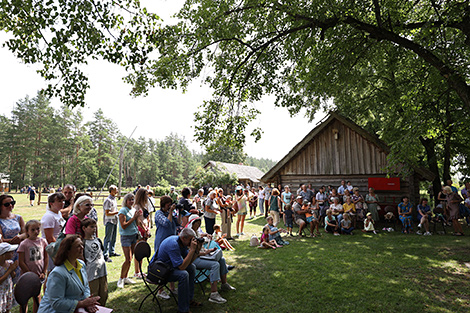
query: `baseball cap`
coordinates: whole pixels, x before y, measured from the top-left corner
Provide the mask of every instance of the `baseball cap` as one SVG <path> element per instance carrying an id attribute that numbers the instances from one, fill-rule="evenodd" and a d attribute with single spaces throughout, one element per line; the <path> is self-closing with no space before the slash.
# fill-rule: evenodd
<path id="1" fill-rule="evenodd" d="M 0 243 L 0 255 L 2 255 L 8 252 L 15 251 L 17 250 L 18 246 L 19 245 L 10 245 L 9 243 L 3 242 L 4 243 Z"/>

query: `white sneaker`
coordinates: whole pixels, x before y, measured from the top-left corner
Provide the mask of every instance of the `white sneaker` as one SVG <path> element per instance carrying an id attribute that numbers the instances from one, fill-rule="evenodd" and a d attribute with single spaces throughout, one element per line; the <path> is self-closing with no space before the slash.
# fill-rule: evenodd
<path id="1" fill-rule="evenodd" d="M 129 278 L 125 277 L 127 278 L 124 278 L 124 284 L 136 284 L 136 283 L 133 279 Z"/>
<path id="2" fill-rule="evenodd" d="M 226 299 L 222 298 L 218 292 L 212 292 L 208 300 L 211 302 L 221 304 L 226 303 L 227 301 Z"/>
<path id="3" fill-rule="evenodd" d="M 119 279 L 117 283 L 117 287 L 120 288 L 124 288 L 124 279 L 120 278 Z"/>
<path id="4" fill-rule="evenodd" d="M 170 299 L 170 296 L 165 292 L 167 291 L 163 290 L 161 292 L 157 294 L 157 298 L 158 297 L 162 299 L 166 300 Z"/>
<path id="5" fill-rule="evenodd" d="M 227 283 L 225 283 L 221 285 L 221 290 L 225 291 L 236 290 L 236 288 Z"/>
<path id="6" fill-rule="evenodd" d="M 240 234 L 241 236 L 245 235 L 244 232 L 241 232 Z"/>
<path id="7" fill-rule="evenodd" d="M 423 234 L 419 231 L 417 231 L 416 233 L 417 235 L 421 235 Z"/>
<path id="8" fill-rule="evenodd" d="M 431 232 L 427 232 L 423 234 L 426 236 L 431 236 L 432 235 Z"/>

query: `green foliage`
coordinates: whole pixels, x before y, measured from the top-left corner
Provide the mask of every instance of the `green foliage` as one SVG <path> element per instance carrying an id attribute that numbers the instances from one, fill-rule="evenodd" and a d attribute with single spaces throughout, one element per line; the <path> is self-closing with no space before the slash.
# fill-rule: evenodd
<path id="1" fill-rule="evenodd" d="M 162 28 L 162 35 L 155 42 L 162 58 L 149 61 L 149 66 L 143 71 L 129 75 L 128 81 L 136 85 L 135 94 L 146 93 L 147 87 L 157 84 L 166 87 L 187 87 L 189 81 L 201 75 L 209 65 L 214 74 L 205 77 L 205 81 L 214 91 L 213 99 L 206 101 L 196 116 L 196 138 L 216 151 L 219 146 L 241 148 L 244 142 L 246 125 L 259 113 L 254 103 L 267 94 L 276 94 L 276 106 L 285 107 L 293 116 L 304 110 L 312 120 L 318 110 L 336 109 L 377 134 L 391 146 L 389 171 L 394 171 L 399 164 L 406 162 L 412 165 L 428 165 L 438 176 L 449 177 L 452 160 L 461 159 L 464 151 L 458 144 L 462 138 L 455 134 L 468 127 L 470 108 L 470 87 L 468 83 L 470 75 L 470 8 L 467 1 L 449 1 L 437 3 L 433 1 L 298 1 L 287 4 L 275 0 L 227 1 L 196 0 L 187 1 L 178 16 L 182 21 Z M 434 150 L 425 152 L 422 140 L 433 140 Z M 435 158 L 441 167 L 442 174 L 434 168 Z M 218 144 L 214 149 L 210 146 L 215 137 Z M 258 138 L 262 130 L 256 129 L 253 134 Z M 137 85 L 138 81 L 146 81 L 149 85 Z M 441 118 L 450 110 L 450 118 Z"/>
<path id="2" fill-rule="evenodd" d="M 209 161 L 214 161 L 230 163 L 236 164 L 245 162 L 247 156 L 246 155 L 241 148 L 234 147 L 232 146 L 228 146 L 222 143 L 216 142 L 206 147 L 206 153 L 203 158 L 203 163 L 207 163 Z"/>
<path id="3" fill-rule="evenodd" d="M 120 64 L 130 72 L 141 68 L 153 50 L 153 46 L 149 44 L 157 32 L 159 17 L 142 8 L 138 0 L 92 1 L 66 0 L 50 1 L 17 1 L 7 0 L 0 3 L 0 31 L 6 31 L 13 37 L 3 44 L 26 64 L 40 64 L 39 74 L 50 83 L 44 92 L 49 96 L 58 96 L 63 103 L 70 106 L 83 106 L 85 102 L 85 94 L 89 86 L 87 77 L 81 69 L 83 64 L 87 64 L 89 59 L 102 59 L 115 64 Z"/>
<path id="4" fill-rule="evenodd" d="M 267 173 L 271 168 L 277 164 L 277 162 L 272 160 L 263 158 L 259 159 L 252 157 L 247 156 L 247 157 L 244 164 L 247 165 L 256 167 L 265 173 Z"/>
<path id="5" fill-rule="evenodd" d="M 214 187 L 218 186 L 220 187 L 233 186 L 238 184 L 238 179 L 236 174 L 224 173 L 213 168 L 207 169 L 200 167 L 196 169 L 196 172 L 191 181 L 191 185 L 197 188 L 208 186 Z"/>

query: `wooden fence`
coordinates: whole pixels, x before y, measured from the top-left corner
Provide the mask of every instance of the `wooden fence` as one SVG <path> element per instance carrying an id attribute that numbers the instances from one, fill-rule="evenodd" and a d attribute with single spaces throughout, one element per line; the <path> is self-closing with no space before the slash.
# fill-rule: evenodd
<path id="1" fill-rule="evenodd" d="M 47 201 L 47 194 L 43 197 L 41 192 L 38 193 L 38 198 L 37 205 L 45 204 L 49 203 Z M 104 199 L 108 197 L 108 195 L 101 195 L 93 196 L 93 192 L 86 193 L 91 196 L 94 200 L 101 199 L 102 199 L 104 203 Z M 118 207 L 121 207 L 121 202 L 120 204 L 119 200 L 123 197 L 128 193 L 124 193 L 119 196 L 116 196 L 117 200 L 118 200 Z M 156 210 L 160 209 L 160 201 L 156 201 L 155 206 Z M 97 207 L 103 206 L 103 203 L 94 203 L 94 206 Z M 160 198 L 162 198 L 158 196 L 152 198 L 156 199 L 160 200 Z M 45 198 L 45 201 L 41 201 L 41 198 Z"/>

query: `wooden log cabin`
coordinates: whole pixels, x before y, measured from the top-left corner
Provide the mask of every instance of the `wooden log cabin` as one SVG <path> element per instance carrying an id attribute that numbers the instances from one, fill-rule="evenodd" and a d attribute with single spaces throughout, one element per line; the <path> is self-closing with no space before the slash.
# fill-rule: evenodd
<path id="1" fill-rule="evenodd" d="M 364 197 L 368 192 L 368 187 L 374 187 L 380 199 L 380 206 L 391 205 L 395 206 L 401 202 L 402 195 L 408 195 L 412 204 L 417 204 L 419 200 L 419 182 L 423 180 L 432 181 L 434 174 L 427 169 L 414 167 L 412 174 L 407 177 L 388 177 L 385 169 L 387 165 L 387 156 L 390 150 L 388 146 L 376 136 L 368 132 L 347 118 L 335 112 L 330 112 L 329 116 L 316 127 L 279 162 L 260 179 L 265 183 L 273 183 L 275 187 L 279 184 L 291 186 L 291 191 L 295 194 L 300 184 L 311 184 L 316 190 L 323 185 L 332 185 L 335 189 L 340 186 L 341 180 L 350 181 L 353 186 L 358 188 Z"/>

